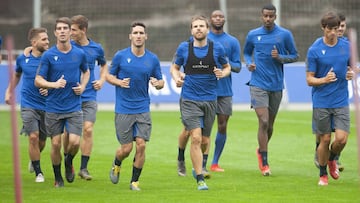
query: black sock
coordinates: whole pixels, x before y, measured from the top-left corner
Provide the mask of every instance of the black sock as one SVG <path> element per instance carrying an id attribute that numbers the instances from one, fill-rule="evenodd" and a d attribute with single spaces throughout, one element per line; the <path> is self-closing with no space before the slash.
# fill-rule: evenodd
<path id="1" fill-rule="evenodd" d="M 323 166 L 320 165 L 319 167 L 320 169 L 320 177 L 324 175 L 327 175 L 327 165 Z"/>
<path id="2" fill-rule="evenodd" d="M 337 155 L 338 154 L 334 154 L 331 150 L 330 152 L 329 161 L 333 161 Z"/>
<path id="3" fill-rule="evenodd" d="M 115 158 L 114 163 L 115 165 L 120 166 L 121 166 L 122 161 L 117 159 L 118 158 Z"/>
<path id="4" fill-rule="evenodd" d="M 68 155 L 65 157 L 65 165 L 70 166 L 72 166 L 74 156 L 69 153 L 70 154 L 66 154 Z"/>
<path id="5" fill-rule="evenodd" d="M 32 163 L 35 173 L 36 177 L 39 173 L 42 173 L 40 165 L 40 160 L 34 160 L 36 161 L 32 161 Z"/>
<path id="6" fill-rule="evenodd" d="M 88 156 L 82 155 L 81 158 L 81 162 L 80 171 L 82 169 L 86 169 L 87 167 L 88 162 L 90 157 Z"/>
<path id="7" fill-rule="evenodd" d="M 178 161 L 185 161 L 185 159 L 184 155 L 185 149 L 178 148 Z"/>
<path id="8" fill-rule="evenodd" d="M 131 182 L 129 183 L 133 182 L 137 182 L 139 179 L 142 169 L 143 168 L 136 168 L 134 165 L 133 168 Z"/>
<path id="9" fill-rule="evenodd" d="M 267 155 L 267 151 L 260 151 L 262 152 L 259 151 L 261 155 L 262 159 L 263 166 L 269 165 L 268 164 Z"/>
<path id="10" fill-rule="evenodd" d="M 208 156 L 208 154 L 203 154 L 203 160 L 202 167 L 205 168 L 206 168 Z"/>
<path id="11" fill-rule="evenodd" d="M 55 180 L 61 180 L 62 179 L 61 170 L 61 164 L 57 165 L 53 165 L 53 169 L 55 178 Z"/>
<path id="12" fill-rule="evenodd" d="M 203 174 L 198 175 L 196 176 L 197 182 L 201 181 L 205 181 L 204 180 Z"/>

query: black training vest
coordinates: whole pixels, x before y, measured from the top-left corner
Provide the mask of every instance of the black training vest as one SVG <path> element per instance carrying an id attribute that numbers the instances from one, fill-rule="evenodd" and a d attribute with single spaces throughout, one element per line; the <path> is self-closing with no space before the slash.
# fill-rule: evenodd
<path id="1" fill-rule="evenodd" d="M 199 58 L 195 56 L 193 42 L 189 40 L 189 45 L 188 56 L 186 64 L 184 68 L 184 71 L 186 75 L 199 74 L 214 74 L 213 70 L 216 65 L 213 55 L 213 42 L 209 40 L 208 39 L 208 43 L 209 45 L 207 55 L 203 58 Z"/>

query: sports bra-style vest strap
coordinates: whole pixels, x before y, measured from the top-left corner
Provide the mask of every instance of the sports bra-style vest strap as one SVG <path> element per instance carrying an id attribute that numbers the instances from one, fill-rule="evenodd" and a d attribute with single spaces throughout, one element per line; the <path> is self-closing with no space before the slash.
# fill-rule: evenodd
<path id="1" fill-rule="evenodd" d="M 190 40 L 189 45 L 188 56 L 186 64 L 184 68 L 184 71 L 186 75 L 199 74 L 214 74 L 213 69 L 216 65 L 213 54 L 213 42 L 209 40 L 208 41 L 208 51 L 206 56 L 202 58 L 199 58 L 195 56 L 193 42 L 191 41 Z"/>

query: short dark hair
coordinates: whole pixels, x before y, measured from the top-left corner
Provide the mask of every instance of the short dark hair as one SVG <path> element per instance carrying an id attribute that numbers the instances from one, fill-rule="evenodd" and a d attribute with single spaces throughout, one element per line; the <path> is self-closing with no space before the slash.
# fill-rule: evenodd
<path id="1" fill-rule="evenodd" d="M 39 27 L 41 28 L 31 28 L 28 33 L 28 40 L 31 42 L 38 34 L 43 33 L 47 33 L 47 29 L 45 28 Z"/>
<path id="2" fill-rule="evenodd" d="M 57 19 L 56 18 L 55 29 L 56 31 L 57 24 L 60 23 L 64 23 L 68 25 L 70 29 L 71 25 L 71 21 L 70 18 L 66 17 L 61 17 Z"/>
<path id="3" fill-rule="evenodd" d="M 196 15 L 192 17 L 191 21 L 190 28 L 192 28 L 192 23 L 197 20 L 201 20 L 205 21 L 207 28 L 209 28 L 209 23 L 207 17 L 203 15 Z"/>
<path id="4" fill-rule="evenodd" d="M 340 24 L 340 20 L 338 15 L 334 12 L 330 11 L 323 15 L 323 17 L 321 19 L 321 24 L 322 28 L 327 28 L 325 27 L 331 28 L 338 27 Z"/>
<path id="5" fill-rule="evenodd" d="M 140 26 L 144 28 L 145 30 L 146 28 L 146 27 L 144 23 L 142 22 L 136 21 L 131 24 L 130 32 L 132 32 L 132 29 L 137 26 Z"/>
<path id="6" fill-rule="evenodd" d="M 87 30 L 88 26 L 88 18 L 84 17 L 86 16 L 80 15 L 76 15 L 72 17 L 71 20 L 71 24 L 75 24 L 79 26 L 79 29 L 83 30 L 85 27 Z"/>
<path id="7" fill-rule="evenodd" d="M 346 20 L 346 18 L 344 14 L 342 13 L 338 13 L 338 16 L 341 22 Z"/>
<path id="8" fill-rule="evenodd" d="M 276 14 L 276 7 L 272 4 L 268 4 L 264 6 L 263 7 L 261 11 L 263 12 L 265 10 L 270 10 L 275 12 Z"/>

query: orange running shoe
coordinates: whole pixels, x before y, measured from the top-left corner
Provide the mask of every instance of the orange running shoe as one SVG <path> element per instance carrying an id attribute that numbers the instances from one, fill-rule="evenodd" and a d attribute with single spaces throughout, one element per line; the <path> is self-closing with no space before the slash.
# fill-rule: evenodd
<path id="1" fill-rule="evenodd" d="M 327 186 L 328 184 L 328 176 L 326 175 L 322 175 L 324 176 L 321 176 L 319 180 L 318 185 L 323 186 Z"/>
<path id="2" fill-rule="evenodd" d="M 336 160 L 332 160 L 334 161 L 328 161 L 328 164 L 331 177 L 336 180 L 337 179 L 341 176 L 339 176 L 339 171 L 337 167 Z"/>
<path id="3" fill-rule="evenodd" d="M 212 164 L 210 168 L 211 171 L 216 172 L 224 172 L 224 169 L 222 168 L 217 164 Z"/>

